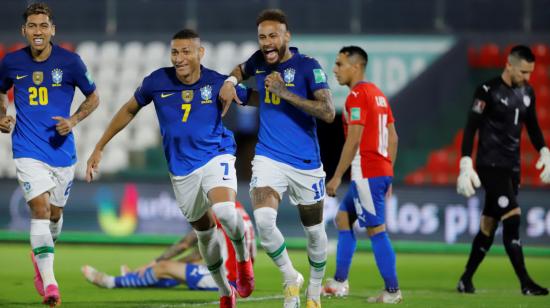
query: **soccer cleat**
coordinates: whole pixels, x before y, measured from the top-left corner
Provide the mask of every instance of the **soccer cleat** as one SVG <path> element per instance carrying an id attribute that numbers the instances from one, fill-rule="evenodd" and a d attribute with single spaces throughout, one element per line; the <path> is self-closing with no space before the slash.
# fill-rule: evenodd
<path id="1" fill-rule="evenodd" d="M 120 274 L 121 276 L 125 276 L 127 274 L 131 272 L 130 268 L 125 264 L 120 266 Z"/>
<path id="2" fill-rule="evenodd" d="M 59 291 L 58 286 L 54 284 L 51 284 L 46 287 L 44 294 L 45 292 L 43 299 L 43 304 L 48 305 L 51 307 L 61 306 L 61 300 Z"/>
<path id="3" fill-rule="evenodd" d="M 397 292 L 391 293 L 386 290 L 384 290 L 380 295 L 372 297 L 370 297 L 366 300 L 370 303 L 378 303 L 397 304 L 403 302 L 403 298 L 400 290 L 397 290 Z"/>
<path id="4" fill-rule="evenodd" d="M 526 284 L 527 285 L 522 286 L 522 294 L 528 296 L 545 296 L 549 294 L 549 293 L 548 289 L 541 286 L 532 281 L 531 281 Z"/>
<path id="5" fill-rule="evenodd" d="M 327 296 L 344 297 L 349 295 L 349 285 L 348 280 L 346 280 L 342 282 L 340 282 L 334 279 L 327 279 L 324 286 L 321 291 L 323 296 Z"/>
<path id="6" fill-rule="evenodd" d="M 249 296 L 253 291 L 255 287 L 255 282 L 253 269 L 253 265 L 250 257 L 248 261 L 237 262 L 237 279 L 236 283 L 237 287 L 236 289 L 240 297 L 245 298 Z"/>
<path id="7" fill-rule="evenodd" d="M 321 308 L 321 305 L 320 296 L 318 293 L 317 297 L 311 297 L 309 292 L 311 288 L 307 288 L 309 289 L 306 292 L 306 308 Z"/>
<path id="8" fill-rule="evenodd" d="M 224 296 L 220 297 L 220 308 L 231 308 L 236 307 L 236 295 L 237 291 L 231 286 L 231 295 L 227 296 Z"/>
<path id="9" fill-rule="evenodd" d="M 461 278 L 458 283 L 457 287 L 456 288 L 459 293 L 467 293 L 471 294 L 475 293 L 475 289 L 471 280 L 469 279 L 467 279 Z"/>
<path id="10" fill-rule="evenodd" d="M 42 278 L 35 259 L 34 252 L 33 254 L 32 250 L 30 254 L 34 269 L 35 273 L 34 278 L 34 285 L 36 289 L 40 296 L 44 296 L 44 288 Z"/>
<path id="11" fill-rule="evenodd" d="M 84 265 L 81 269 L 82 272 L 86 279 L 93 284 L 94 284 L 100 287 L 107 288 L 111 288 L 114 286 L 110 286 L 108 282 L 110 276 L 102 272 L 97 271 L 96 269 L 88 265 Z"/>
<path id="12" fill-rule="evenodd" d="M 289 282 L 285 282 L 284 287 L 284 308 L 295 308 L 300 307 L 300 290 L 304 282 L 303 276 L 297 271 L 297 276 L 295 280 Z"/>

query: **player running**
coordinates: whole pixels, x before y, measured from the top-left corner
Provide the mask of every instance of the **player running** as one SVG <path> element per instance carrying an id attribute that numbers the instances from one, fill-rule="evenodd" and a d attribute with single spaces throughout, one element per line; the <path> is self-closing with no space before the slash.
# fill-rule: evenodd
<path id="1" fill-rule="evenodd" d="M 35 271 L 34 283 L 38 292 L 43 298 L 43 303 L 52 306 L 58 306 L 61 302 L 58 283 L 54 274 L 54 244 L 61 231 L 63 222 L 63 211 L 70 193 L 77 159 L 72 129 L 97 108 L 99 101 L 95 86 L 86 67 L 78 55 L 53 44 L 51 40 L 56 30 L 50 8 L 45 3 L 35 3 L 28 6 L 23 15 L 24 21 L 21 30 L 29 45 L 6 55 L 0 65 L 0 132 L 11 133 L 13 125 L 12 146 L 17 178 L 31 212 L 30 235 L 33 262 Z M 86 97 L 74 115 L 69 114 L 76 86 Z M 6 93 L 13 86 L 15 95 L 16 119 L 6 113 L 8 99 Z"/>
<path id="2" fill-rule="evenodd" d="M 350 166 L 352 178 L 349 190 L 341 204 L 336 218 L 336 222 L 339 232 L 336 263 L 336 272 L 333 280 L 328 279 L 323 289 L 325 295 L 345 296 L 349 293 L 348 275 L 356 244 L 356 239 L 352 227 L 356 219 L 361 227 L 366 227 L 378 269 L 385 283 L 385 289 L 379 296 L 367 298 L 369 302 L 390 303 L 400 303 L 403 299 L 398 285 L 395 254 L 385 228 L 385 206 L 386 196 L 390 194 L 393 174 L 393 164 L 396 158 L 398 140 L 391 109 L 384 94 L 372 83 L 363 81 L 368 60 L 368 55 L 362 48 L 355 46 L 346 46 L 341 49 L 335 62 L 334 73 L 339 84 L 348 86 L 351 91 L 346 100 L 343 118 L 346 140 L 334 175 L 326 187 L 328 196 L 335 196 L 343 175 Z"/>
<path id="3" fill-rule="evenodd" d="M 194 30 L 185 29 L 175 34 L 171 41 L 171 60 L 173 67 L 160 68 L 146 77 L 133 96 L 118 112 L 114 117 L 96 146 L 88 161 L 87 178 L 91 182 L 101 159 L 102 152 L 108 142 L 134 118 L 141 108 L 153 101 L 159 122 L 165 154 L 176 199 L 182 212 L 197 233 L 199 250 L 211 274 L 219 289 L 220 299 L 220 307 L 235 307 L 235 294 L 224 273 L 220 244 L 217 238 L 217 231 L 212 212 L 216 215 L 233 244 L 236 252 L 238 273 L 237 282 L 237 291 L 241 297 L 248 297 L 254 289 L 254 279 L 251 259 L 246 248 L 244 240 L 245 230 L 242 218 L 235 209 L 237 186 L 236 172 L 234 167 L 236 147 L 232 132 L 224 127 L 221 120 L 221 106 L 218 100 L 218 91 L 227 77 L 200 65 L 204 52 L 199 36 Z M 247 100 L 247 90 L 243 87 L 238 87 L 240 100 Z"/>
<path id="4" fill-rule="evenodd" d="M 460 172 L 457 182 L 457 192 L 467 197 L 475 194 L 475 187 L 482 185 L 485 191 L 485 202 L 480 223 L 480 230 L 473 241 L 470 254 L 465 270 L 458 283 L 457 290 L 462 293 L 474 293 L 475 289 L 472 280 L 474 273 L 493 243 L 494 235 L 500 220 L 503 226 L 503 244 L 521 285 L 521 290 L 524 295 L 548 295 L 548 290 L 535 283 L 528 274 L 525 265 L 519 233 L 521 211 L 517 201 L 520 177 L 520 145 L 521 133 L 524 123 L 531 141 L 540 156 L 535 168 L 542 169 L 540 176 L 543 183 L 550 183 L 550 152 L 546 145 L 537 120 L 534 91 L 528 82 L 535 65 L 535 57 L 529 48 L 519 44 L 511 49 L 505 68 L 500 76 L 485 82 L 476 89 L 472 107 L 469 113 L 462 144 L 462 157 L 460 161 Z M 478 147 L 475 172 L 471 156 L 475 135 L 478 130 Z"/>
<path id="5" fill-rule="evenodd" d="M 182 239 L 167 249 L 164 253 L 149 264 L 134 271 L 130 271 L 126 266 L 121 266 L 121 275 L 114 277 L 99 271 L 88 265 L 82 266 L 82 272 L 86 279 L 95 285 L 106 288 L 130 288 L 145 287 L 168 288 L 183 284 L 187 285 L 190 290 L 219 290 L 206 265 L 202 264 L 200 254 L 196 246 L 197 242 L 196 232 L 190 232 Z M 223 236 L 221 240 L 227 278 L 232 285 L 236 285 L 237 267 L 235 252 L 229 238 L 217 220 L 216 221 L 217 226 Z M 243 218 L 245 226 L 245 245 L 253 262 L 256 253 L 256 246 L 254 236 L 254 228 L 250 218 L 240 203 L 236 201 L 236 209 Z M 172 259 L 190 249 L 193 251 L 177 261 Z"/>
<path id="6" fill-rule="evenodd" d="M 260 127 L 252 170 L 253 174 L 250 186 L 255 218 L 262 246 L 283 274 L 284 281 L 285 307 L 300 307 L 300 289 L 304 280 L 302 275 L 296 271 L 289 258 L 283 236 L 276 224 L 277 210 L 284 193 L 288 188 L 291 203 L 297 205 L 308 241 L 307 248 L 310 271 L 309 285 L 307 291 L 307 307 L 320 307 L 320 292 L 326 264 L 327 252 L 327 237 L 322 219 L 325 175 L 320 159 L 319 146 L 316 133 L 316 118 L 329 122 L 333 121 L 335 113 L 329 88 L 324 71 L 316 60 L 299 53 L 298 49 L 289 46 L 290 34 L 285 14 L 279 10 L 267 10 L 260 13 L 256 21 L 258 33 L 259 49 L 245 62 L 235 68 L 223 86 L 220 95 L 227 109 L 232 100 L 238 100 L 235 89 L 236 83 L 254 76 L 259 94 Z"/>

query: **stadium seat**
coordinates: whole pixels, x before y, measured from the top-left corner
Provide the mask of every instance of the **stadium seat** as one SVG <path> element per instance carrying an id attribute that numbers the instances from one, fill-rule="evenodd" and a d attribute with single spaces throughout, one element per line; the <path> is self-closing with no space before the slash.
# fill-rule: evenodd
<path id="1" fill-rule="evenodd" d="M 76 51 L 80 56 L 83 60 L 84 62 L 87 66 L 89 70 L 94 70 L 97 62 L 98 48 L 97 43 L 93 41 L 85 41 L 78 44 Z"/>
<path id="2" fill-rule="evenodd" d="M 212 43 L 206 41 L 202 41 L 201 44 L 204 49 L 205 49 L 205 53 L 203 59 L 201 60 L 201 64 L 206 67 L 212 69 L 216 66 L 216 50 Z"/>
<path id="3" fill-rule="evenodd" d="M 477 68 L 480 66 L 479 57 L 479 50 L 476 48 L 472 46 L 469 46 L 467 49 L 467 54 L 468 62 L 469 66 L 473 68 Z"/>
<path id="4" fill-rule="evenodd" d="M 550 65 L 550 46 L 546 44 L 542 43 L 536 43 L 531 46 L 533 52 L 536 58 L 536 63 L 539 64 Z"/>
<path id="5" fill-rule="evenodd" d="M 61 47 L 72 52 L 76 51 L 75 50 L 75 46 L 72 43 L 68 42 L 64 41 L 66 42 L 62 42 L 58 45 Z"/>
<path id="6" fill-rule="evenodd" d="M 250 41 L 246 41 L 241 44 L 240 49 L 240 53 L 239 62 L 241 63 L 247 60 L 254 52 L 258 50 L 258 43 L 256 42 Z"/>
<path id="7" fill-rule="evenodd" d="M 122 48 L 121 58 L 122 60 L 121 65 L 123 70 L 129 67 L 137 68 L 142 65 L 143 55 L 143 43 L 138 41 L 132 41 L 125 44 Z"/>
<path id="8" fill-rule="evenodd" d="M 421 185 L 426 184 L 426 178 L 425 173 L 423 169 L 419 169 L 407 175 L 404 180 L 406 184 L 411 185 Z"/>
<path id="9" fill-rule="evenodd" d="M 216 56 L 217 56 L 215 69 L 221 73 L 225 74 L 229 74 L 234 67 L 239 64 L 238 57 L 240 57 L 240 53 L 238 51 L 237 46 L 234 42 L 230 41 L 221 41 L 217 46 Z"/>
<path id="10" fill-rule="evenodd" d="M 487 68 L 497 68 L 502 67 L 499 46 L 494 43 L 486 43 L 480 47 L 479 58 L 479 63 L 480 67 Z"/>
<path id="11" fill-rule="evenodd" d="M 101 69 L 108 67 L 116 68 L 119 60 L 120 52 L 120 43 L 116 41 L 106 41 L 100 46 L 99 51 L 99 64 Z"/>
<path id="12" fill-rule="evenodd" d="M 27 46 L 25 43 L 19 42 L 17 42 L 9 46 L 7 51 L 10 52 L 16 51 L 23 48 Z"/>
<path id="13" fill-rule="evenodd" d="M 163 63 L 165 58 L 169 58 L 169 54 L 167 49 L 167 45 L 162 42 L 156 41 L 148 43 L 145 47 L 143 60 L 146 66 L 157 67 L 157 68 Z"/>
<path id="14" fill-rule="evenodd" d="M 534 70 L 532 74 L 531 73 L 530 84 L 531 84 L 536 87 L 540 85 L 547 85 L 550 81 L 549 74 L 550 76 L 550 66 L 548 66 L 543 64 L 539 64 L 537 63 Z"/>

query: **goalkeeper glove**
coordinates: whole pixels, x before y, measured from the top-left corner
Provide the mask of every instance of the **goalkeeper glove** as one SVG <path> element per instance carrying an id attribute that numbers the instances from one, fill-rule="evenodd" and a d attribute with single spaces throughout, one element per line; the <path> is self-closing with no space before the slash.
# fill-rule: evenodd
<path id="1" fill-rule="evenodd" d="M 536 169 L 540 170 L 542 169 L 541 173 L 540 174 L 540 178 L 543 183 L 550 183 L 550 152 L 548 148 L 547 147 L 543 147 L 540 151 L 540 155 L 539 159 L 536 164 Z"/>
<path id="2" fill-rule="evenodd" d="M 468 156 L 463 156 L 460 161 L 460 173 L 457 180 L 457 193 L 462 195 L 466 197 L 470 197 L 475 194 L 475 188 L 480 187 L 481 183 L 479 178 L 476 172 L 473 167 L 472 159 Z M 549 171 L 550 169 L 550 160 L 549 162 Z"/>

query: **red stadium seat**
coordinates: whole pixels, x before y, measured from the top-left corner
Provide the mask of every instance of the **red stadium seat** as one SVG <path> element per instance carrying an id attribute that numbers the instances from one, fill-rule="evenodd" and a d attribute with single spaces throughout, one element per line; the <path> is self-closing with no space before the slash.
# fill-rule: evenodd
<path id="1" fill-rule="evenodd" d="M 501 63 L 500 51 L 499 46 L 493 43 L 488 43 L 481 46 L 479 55 L 480 67 L 487 68 L 498 68 L 502 67 L 503 63 Z"/>
<path id="2" fill-rule="evenodd" d="M 537 108 L 542 107 L 550 108 L 550 86 L 546 84 L 538 85 L 535 89 L 536 100 Z"/>
<path id="3" fill-rule="evenodd" d="M 13 44 L 8 48 L 8 52 L 12 52 L 20 49 L 26 47 L 26 44 L 19 42 Z"/>
<path id="4" fill-rule="evenodd" d="M 531 46 L 534 55 L 535 55 L 536 59 L 536 63 L 539 64 L 550 65 L 550 46 L 542 43 L 536 43 Z"/>
<path id="5" fill-rule="evenodd" d="M 506 46 L 501 54 L 501 62 L 503 65 L 507 63 L 508 57 L 509 54 L 512 48 L 518 44 L 516 44 L 515 43 Z"/>
<path id="6" fill-rule="evenodd" d="M 0 58 L 1 60 L 4 56 L 6 52 L 5 47 L 4 45 L 0 43 Z"/>
<path id="7" fill-rule="evenodd" d="M 426 184 L 426 177 L 424 172 L 423 169 L 419 169 L 407 175 L 404 180 L 406 184 L 411 185 L 419 185 Z"/>
<path id="8" fill-rule="evenodd" d="M 476 68 L 480 66 L 479 61 L 479 52 L 477 48 L 470 46 L 467 50 L 468 63 L 470 67 Z"/>
<path id="9" fill-rule="evenodd" d="M 550 81 L 549 75 L 550 73 L 550 67 L 546 65 L 537 63 L 533 72 L 530 79 L 530 84 L 536 87 L 544 85 L 547 85 Z"/>
<path id="10" fill-rule="evenodd" d="M 75 47 L 72 43 L 68 42 L 62 42 L 58 45 L 61 47 L 68 50 L 73 52 L 75 51 Z"/>

